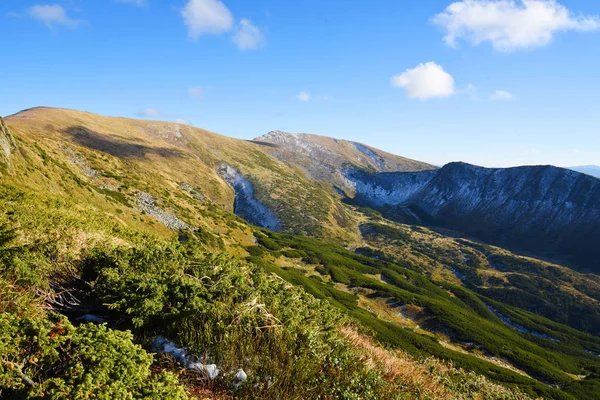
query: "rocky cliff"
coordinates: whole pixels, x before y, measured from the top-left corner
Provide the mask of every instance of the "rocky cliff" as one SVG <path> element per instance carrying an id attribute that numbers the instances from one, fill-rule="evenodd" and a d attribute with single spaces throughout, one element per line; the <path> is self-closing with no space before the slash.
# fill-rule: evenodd
<path id="1" fill-rule="evenodd" d="M 11 164 L 11 158 L 13 150 L 17 147 L 12 133 L 7 126 L 2 118 L 0 116 L 0 163 L 10 166 Z"/>
<path id="2" fill-rule="evenodd" d="M 600 272 L 600 249 L 597 245 L 600 241 L 600 180 L 570 170 L 549 166 L 522 167 L 503 169 L 489 169 L 462 163 L 451 163 L 438 170 L 412 173 L 369 173 L 357 170 L 348 170 L 346 176 L 355 185 L 357 202 L 385 210 L 388 215 L 405 222 L 435 225 L 465 233 L 493 243 L 549 257 L 564 259 L 583 270 Z"/>

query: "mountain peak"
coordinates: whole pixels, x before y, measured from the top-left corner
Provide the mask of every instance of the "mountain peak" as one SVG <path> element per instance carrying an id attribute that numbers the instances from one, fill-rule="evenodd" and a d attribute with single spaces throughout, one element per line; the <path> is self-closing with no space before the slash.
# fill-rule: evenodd
<path id="1" fill-rule="evenodd" d="M 255 139 L 254 142 L 261 145 L 270 144 L 266 150 L 280 160 L 303 169 L 310 178 L 327 182 L 346 191 L 352 191 L 352 187 L 344 176 L 343 170 L 350 165 L 356 168 L 376 172 L 389 172 L 433 170 L 437 167 L 418 161 L 395 155 L 369 146 L 361 143 L 319 135 L 292 133 L 275 130 Z"/>

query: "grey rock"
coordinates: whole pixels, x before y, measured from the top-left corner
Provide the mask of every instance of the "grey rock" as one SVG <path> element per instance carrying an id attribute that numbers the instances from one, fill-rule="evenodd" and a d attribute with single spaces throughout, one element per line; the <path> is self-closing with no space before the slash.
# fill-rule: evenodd
<path id="1" fill-rule="evenodd" d="M 5 123 L 3 119 L 0 116 L 0 162 L 2 162 L 8 166 L 12 166 L 12 154 L 14 150 L 17 146 L 13 135 L 11 131 Z"/>
<path id="2" fill-rule="evenodd" d="M 219 376 L 221 372 L 215 364 L 211 364 L 205 365 L 196 358 L 189 355 L 186 349 L 179 347 L 173 342 L 161 336 L 154 337 L 151 347 L 151 349 L 154 353 L 165 354 L 169 354 L 179 362 L 182 365 L 191 370 L 199 372 L 206 375 L 211 380 L 213 380 Z"/>
<path id="3" fill-rule="evenodd" d="M 64 147 L 63 152 L 69 156 L 70 162 L 78 166 L 81 170 L 83 174 L 91 178 L 96 178 L 98 175 L 98 171 L 88 166 L 88 165 L 84 157 L 69 147 Z"/>
<path id="4" fill-rule="evenodd" d="M 206 199 L 204 195 L 195 187 L 188 183 L 180 183 L 180 187 L 184 190 L 188 192 L 193 197 L 201 201 L 206 201 Z"/>
<path id="5" fill-rule="evenodd" d="M 137 199 L 137 205 L 139 209 L 157 220 L 157 221 L 171 229 L 177 230 L 178 229 L 191 229 L 190 225 L 182 221 L 175 216 L 163 210 L 156 205 L 156 199 L 148 193 L 142 192 L 138 192 Z"/>

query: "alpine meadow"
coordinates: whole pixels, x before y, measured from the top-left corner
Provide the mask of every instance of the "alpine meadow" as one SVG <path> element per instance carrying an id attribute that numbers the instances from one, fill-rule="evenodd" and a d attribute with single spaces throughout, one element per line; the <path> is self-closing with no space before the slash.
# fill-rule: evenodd
<path id="1" fill-rule="evenodd" d="M 599 54 L 600 4 L 590 0 L 434 0 L 426 2 L 227 0 L 52 0 L 6 0 L 0 6 L 0 196 L 0 399 L 99 399 L 452 400 L 600 399 L 600 184 Z"/>

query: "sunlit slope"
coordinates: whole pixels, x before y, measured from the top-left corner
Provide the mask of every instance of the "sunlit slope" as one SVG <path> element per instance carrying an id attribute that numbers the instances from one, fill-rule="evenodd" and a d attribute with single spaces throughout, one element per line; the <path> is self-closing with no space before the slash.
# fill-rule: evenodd
<path id="1" fill-rule="evenodd" d="M 43 152 L 86 181 L 93 181 L 95 186 L 116 191 L 132 202 L 141 190 L 175 208 L 188 208 L 188 212 L 181 215 L 186 223 L 193 223 L 195 218 L 186 199 L 190 193 L 229 210 L 233 210 L 237 194 L 220 173 L 224 165 L 230 166 L 249 182 L 253 190 L 252 196 L 274 213 L 279 220 L 282 231 L 310 234 L 321 236 L 345 237 L 354 235 L 353 223 L 337 199 L 338 195 L 327 184 L 315 184 L 299 169 L 283 163 L 262 151 L 260 146 L 250 142 L 227 137 L 189 126 L 171 123 L 99 116 L 95 114 L 64 109 L 34 108 L 6 118 L 7 123 L 23 146 L 22 158 Z"/>
<path id="2" fill-rule="evenodd" d="M 273 131 L 254 139 L 256 143 L 260 144 L 264 150 L 286 163 L 300 167 L 313 179 L 327 182 L 338 187 L 346 192 L 353 193 L 353 187 L 346 178 L 344 172 L 345 168 L 362 169 L 373 172 L 413 172 L 437 169 L 433 165 L 392 154 L 361 143 L 311 134 L 301 134 Z"/>

